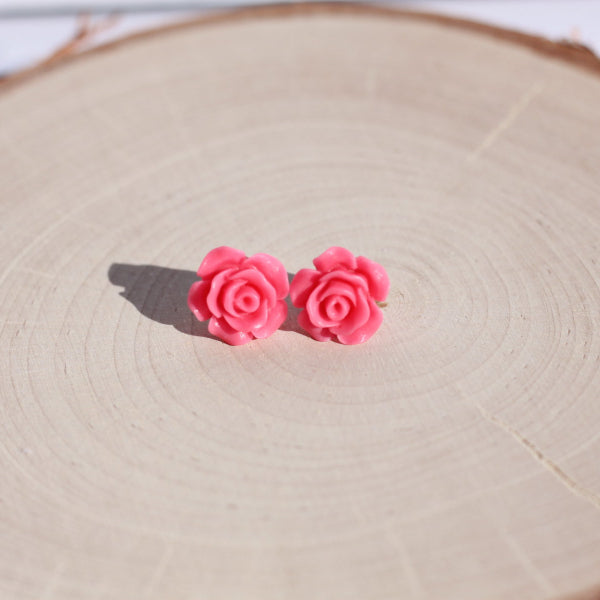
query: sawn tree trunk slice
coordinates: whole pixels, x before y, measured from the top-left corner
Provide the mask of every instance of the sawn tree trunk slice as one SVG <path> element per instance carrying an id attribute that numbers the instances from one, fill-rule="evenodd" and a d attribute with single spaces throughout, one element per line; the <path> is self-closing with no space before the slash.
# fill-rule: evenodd
<path id="1" fill-rule="evenodd" d="M 501 37 L 436 19 L 397 17 L 373 9 L 279 8 L 147 36 L 83 57 L 5 90 L 0 96 L 2 263 L 0 279 L 0 597 L 10 598 L 322 600 L 598 598 L 600 564 L 600 80 L 590 57 L 587 71 Z M 341 245 L 384 264 L 393 280 L 383 326 L 371 342 L 353 347 L 313 341 L 298 331 L 293 311 L 283 329 L 267 340 L 233 348 L 211 338 L 186 308 L 186 292 L 206 251 L 222 244 L 278 256 L 293 274 L 330 245 Z"/>

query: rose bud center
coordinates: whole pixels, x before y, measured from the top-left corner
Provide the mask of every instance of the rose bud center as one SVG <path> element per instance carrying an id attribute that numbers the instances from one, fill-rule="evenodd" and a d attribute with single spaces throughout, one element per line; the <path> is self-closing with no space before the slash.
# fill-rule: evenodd
<path id="1" fill-rule="evenodd" d="M 325 305 L 325 312 L 328 318 L 332 321 L 340 321 L 346 317 L 350 309 L 350 303 L 346 297 L 334 295 L 327 298 Z"/>
<path id="2" fill-rule="evenodd" d="M 253 313 L 260 307 L 260 296 L 256 289 L 249 285 L 245 285 L 239 289 L 236 295 L 234 303 L 235 309 L 241 313 Z"/>

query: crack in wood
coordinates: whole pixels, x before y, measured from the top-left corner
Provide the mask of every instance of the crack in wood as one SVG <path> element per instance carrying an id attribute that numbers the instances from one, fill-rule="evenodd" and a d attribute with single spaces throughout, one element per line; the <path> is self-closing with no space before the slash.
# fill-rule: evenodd
<path id="1" fill-rule="evenodd" d="M 600 509 L 600 497 L 593 492 L 576 481 L 550 459 L 532 442 L 525 437 L 517 430 L 486 410 L 480 405 L 476 403 L 474 404 L 484 419 L 498 427 L 506 433 L 510 434 L 523 447 L 532 455 L 537 462 L 553 474 L 570 492 L 592 504 L 596 509 Z"/>
<path id="2" fill-rule="evenodd" d="M 509 108 L 507 112 L 500 122 L 492 128 L 481 143 L 467 158 L 468 163 L 476 160 L 483 152 L 494 144 L 504 131 L 506 131 L 512 124 L 523 112 L 537 95 L 544 89 L 544 85 L 540 82 L 536 82 L 521 96 Z"/>

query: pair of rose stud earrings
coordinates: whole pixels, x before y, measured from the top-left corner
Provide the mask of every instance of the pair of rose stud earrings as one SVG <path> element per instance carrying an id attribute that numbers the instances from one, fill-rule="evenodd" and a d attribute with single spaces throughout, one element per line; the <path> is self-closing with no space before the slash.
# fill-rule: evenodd
<path id="1" fill-rule="evenodd" d="M 242 251 L 222 245 L 210 251 L 203 260 L 197 272 L 201 280 L 192 284 L 188 296 L 189 308 L 200 322 L 210 319 L 208 327 L 211 334 L 232 345 L 241 345 L 257 338 L 266 338 L 276 331 L 287 318 L 287 306 L 285 299 L 289 293 L 293 306 L 303 309 L 298 316 L 299 325 L 318 341 L 337 339 L 340 343 L 352 345 L 367 341 L 378 330 L 384 316 L 377 303 L 384 301 L 389 290 L 389 279 L 385 270 L 381 265 L 362 256 L 355 257 L 349 250 L 341 247 L 331 247 L 312 261 L 316 269 L 302 269 L 296 273 L 290 285 L 285 267 L 278 259 L 263 253 L 247 257 Z"/>

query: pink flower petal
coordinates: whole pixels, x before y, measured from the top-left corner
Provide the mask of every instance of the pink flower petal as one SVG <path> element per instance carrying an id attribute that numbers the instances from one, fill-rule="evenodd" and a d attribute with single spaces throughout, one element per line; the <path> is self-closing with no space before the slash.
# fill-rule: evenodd
<path id="1" fill-rule="evenodd" d="M 338 269 L 321 276 L 321 282 L 330 282 L 337 281 L 344 282 L 351 286 L 352 288 L 357 289 L 361 288 L 368 291 L 368 284 L 363 276 L 355 272 L 350 272 Z"/>
<path id="2" fill-rule="evenodd" d="M 325 328 L 334 327 L 338 325 L 337 321 L 331 320 L 322 309 L 321 298 L 327 285 L 326 283 L 319 283 L 319 284 L 310 295 L 306 303 L 306 318 L 310 320 L 314 327 Z"/>
<path id="3" fill-rule="evenodd" d="M 224 313 L 223 318 L 232 328 L 241 331 L 251 331 L 262 327 L 267 323 L 269 315 L 270 309 L 266 301 L 263 300 L 256 311 L 252 313 L 235 316 L 230 314 Z"/>
<path id="4" fill-rule="evenodd" d="M 283 299 L 287 296 L 289 289 L 289 283 L 286 269 L 282 263 L 271 255 L 260 253 L 252 256 L 245 261 L 241 268 L 252 266 L 261 272 L 274 288 L 277 299 Z"/>
<path id="5" fill-rule="evenodd" d="M 371 295 L 376 301 L 384 301 L 389 291 L 390 283 L 389 278 L 384 268 L 380 264 L 360 255 L 357 259 L 357 271 L 366 277 Z"/>
<path id="6" fill-rule="evenodd" d="M 339 326 L 340 322 L 329 317 L 327 311 L 328 299 L 337 297 L 346 299 L 354 308 L 357 302 L 357 293 L 359 290 L 365 293 L 366 285 L 360 276 L 353 276 L 345 272 L 340 271 L 336 271 L 335 274 L 345 275 L 349 275 L 355 279 L 352 283 L 363 282 L 358 285 L 353 285 L 337 277 L 325 282 L 325 279 L 333 275 L 334 272 L 322 277 L 319 284 L 310 295 L 306 303 L 306 309 L 311 321 L 315 326 L 323 328 L 331 328 Z"/>
<path id="7" fill-rule="evenodd" d="M 337 268 L 345 268 L 353 271 L 356 267 L 356 260 L 353 254 L 347 249 L 340 247 L 331 247 L 313 260 L 313 263 L 318 270 L 324 273 L 329 272 Z"/>
<path id="8" fill-rule="evenodd" d="M 308 315 L 306 310 L 302 310 L 298 316 L 298 321 L 299 325 L 309 333 L 311 337 L 318 341 L 328 341 L 332 339 L 332 336 L 328 329 L 315 326 L 311 321 Z"/>
<path id="9" fill-rule="evenodd" d="M 224 269 L 239 266 L 246 258 L 244 253 L 239 250 L 225 246 L 221 246 L 210 251 L 203 260 L 197 272 L 199 276 L 205 279 Z"/>
<path id="10" fill-rule="evenodd" d="M 236 330 L 229 326 L 224 320 L 213 317 L 209 322 L 208 329 L 211 334 L 219 338 L 229 344 L 235 346 L 247 343 L 253 340 L 254 338 L 251 333 Z"/>
<path id="11" fill-rule="evenodd" d="M 274 288 L 261 272 L 254 268 L 245 268 L 238 271 L 231 276 L 232 280 L 242 279 L 254 287 L 260 295 L 267 303 L 269 307 L 273 307 L 277 299 Z"/>
<path id="12" fill-rule="evenodd" d="M 190 309 L 199 321 L 204 321 L 210 318 L 212 314 L 207 305 L 207 297 L 210 290 L 210 282 L 202 281 L 196 281 L 190 288 L 188 295 L 188 305 Z"/>
<path id="13" fill-rule="evenodd" d="M 252 286 L 242 280 L 237 280 L 232 282 L 235 286 L 238 282 L 242 282 L 242 286 L 236 291 L 233 300 L 235 311 L 231 313 L 239 316 L 253 313 L 258 309 L 262 301 L 262 298 L 259 292 Z"/>
<path id="14" fill-rule="evenodd" d="M 235 316 L 239 316 L 238 310 L 235 304 L 236 294 L 240 288 L 246 285 L 243 280 L 237 280 L 233 281 L 229 281 L 224 284 L 221 290 L 219 301 L 224 311 Z"/>
<path id="15" fill-rule="evenodd" d="M 264 338 L 268 337 L 278 329 L 286 319 L 288 309 L 285 300 L 279 300 L 269 313 L 267 322 L 261 327 L 252 330 L 252 334 L 257 338 Z"/>
<path id="16" fill-rule="evenodd" d="M 358 289 L 356 296 L 357 300 L 355 306 L 346 317 L 337 327 L 332 328 L 332 332 L 337 335 L 349 335 L 367 323 L 370 318 L 373 307 L 378 311 L 381 312 L 379 308 L 375 305 L 373 301 L 368 298 L 366 292 L 362 289 Z"/>
<path id="17" fill-rule="evenodd" d="M 333 295 L 324 299 L 320 310 L 325 312 L 325 315 L 331 320 L 339 323 L 343 321 L 350 312 L 352 308 L 352 305 L 348 299 L 343 296 Z"/>
<path id="18" fill-rule="evenodd" d="M 310 294 L 318 283 L 321 276 L 319 272 L 312 269 L 302 269 L 296 273 L 290 285 L 290 289 L 289 291 L 291 300 L 294 306 L 304 308 Z"/>
<path id="19" fill-rule="evenodd" d="M 221 289 L 230 277 L 236 270 L 234 267 L 220 272 L 214 276 L 210 282 L 210 291 L 207 297 L 207 305 L 213 315 L 220 318 L 222 315 L 222 310 L 220 305 L 221 301 L 220 296 Z"/>
<path id="20" fill-rule="evenodd" d="M 380 308 L 371 300 L 371 311 L 369 319 L 365 324 L 354 331 L 350 334 L 338 334 L 337 337 L 340 343 L 348 345 L 353 345 L 365 342 L 375 333 L 382 323 L 383 318 L 383 314 Z"/>
<path id="21" fill-rule="evenodd" d="M 320 303 L 328 297 L 332 295 L 342 296 L 346 298 L 354 305 L 356 304 L 356 295 L 358 290 L 362 288 L 337 278 L 328 281 L 324 281 L 324 276 L 321 280 L 322 285 L 319 286 L 319 290 L 314 294 L 311 297 L 315 296 L 318 303 Z"/>

